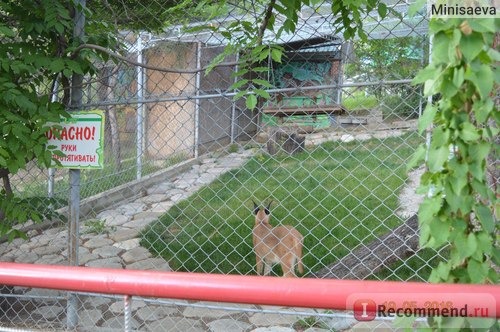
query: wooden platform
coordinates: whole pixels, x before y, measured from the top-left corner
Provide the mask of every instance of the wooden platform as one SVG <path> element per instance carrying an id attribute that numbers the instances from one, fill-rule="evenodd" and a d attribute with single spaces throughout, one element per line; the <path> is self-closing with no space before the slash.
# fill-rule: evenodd
<path id="1" fill-rule="evenodd" d="M 267 107 L 263 108 L 263 113 L 281 118 L 290 116 L 301 115 L 310 115 L 317 116 L 315 115 L 336 114 L 342 114 L 346 112 L 346 110 L 343 106 L 338 104 L 328 105 L 304 106 L 294 106 L 272 107 Z"/>

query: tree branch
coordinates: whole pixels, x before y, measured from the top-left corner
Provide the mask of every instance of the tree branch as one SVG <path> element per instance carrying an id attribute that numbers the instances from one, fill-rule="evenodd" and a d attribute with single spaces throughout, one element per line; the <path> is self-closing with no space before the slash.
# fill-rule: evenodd
<path id="1" fill-rule="evenodd" d="M 265 14 L 262 22 L 259 28 L 257 39 L 257 45 L 262 45 L 262 43 L 265 31 L 268 25 L 270 19 L 272 15 L 274 6 L 275 6 L 276 0 L 271 0 L 267 7 L 265 11 Z"/>
<path id="2" fill-rule="evenodd" d="M 130 64 L 152 70 L 171 73 L 188 74 L 195 74 L 204 71 L 211 66 L 205 66 L 201 68 L 195 69 L 182 69 L 159 67 L 150 65 L 137 62 L 101 46 L 93 44 L 82 44 L 75 49 L 71 54 L 70 58 L 74 59 L 81 50 L 86 49 L 93 49 L 107 54 L 121 61 L 126 62 Z M 216 65 L 218 67 L 223 67 L 241 65 L 242 63 L 238 61 L 232 62 L 223 62 Z"/>

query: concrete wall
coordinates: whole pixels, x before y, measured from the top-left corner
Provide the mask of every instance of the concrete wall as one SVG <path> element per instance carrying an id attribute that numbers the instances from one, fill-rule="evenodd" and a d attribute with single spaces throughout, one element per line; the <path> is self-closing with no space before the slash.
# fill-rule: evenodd
<path id="1" fill-rule="evenodd" d="M 182 99 L 181 96 L 191 96 L 195 94 L 196 82 L 195 74 L 188 74 L 170 73 L 147 69 L 146 74 L 146 90 L 150 100 L 152 95 L 159 98 L 180 98 L 176 101 L 161 101 L 149 104 L 146 108 L 146 151 L 151 158 L 164 159 L 174 154 L 185 154 L 189 156 L 193 155 L 195 124 L 195 101 Z M 146 63 L 151 66 L 167 68 L 190 69 L 196 69 L 196 44 L 164 42 L 153 48 L 146 51 Z"/>

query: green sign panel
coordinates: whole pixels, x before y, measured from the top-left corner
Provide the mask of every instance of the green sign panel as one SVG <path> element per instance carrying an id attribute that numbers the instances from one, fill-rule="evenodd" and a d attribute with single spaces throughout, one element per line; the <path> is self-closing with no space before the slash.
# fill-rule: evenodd
<path id="1" fill-rule="evenodd" d="M 91 110 L 93 111 L 71 112 L 72 117 L 60 123 L 54 125 L 46 134 L 48 141 L 48 145 L 53 145 L 57 147 L 56 149 L 62 152 L 66 156 L 62 156 L 53 155 L 53 158 L 59 161 L 61 165 L 52 164 L 56 167 L 81 169 L 90 169 L 103 168 L 104 124 L 104 111 L 98 110 Z"/>

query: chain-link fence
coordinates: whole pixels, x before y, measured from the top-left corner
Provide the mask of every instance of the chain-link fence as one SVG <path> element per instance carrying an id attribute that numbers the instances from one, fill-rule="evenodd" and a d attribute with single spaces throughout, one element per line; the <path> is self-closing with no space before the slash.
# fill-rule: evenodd
<path id="1" fill-rule="evenodd" d="M 83 108 L 106 111 L 104 170 L 81 170 L 81 194 L 78 262 L 80 266 L 165 270 L 248 275 L 256 274 L 254 203 L 269 210 L 271 225 L 292 225 L 303 237 L 302 260 L 305 278 L 329 278 L 424 281 L 440 256 L 440 251 L 418 249 L 416 211 L 421 198 L 415 192 L 422 169 L 407 170 L 406 165 L 417 146 L 425 140 L 416 130 L 416 122 L 427 102 L 420 88 L 411 84 L 412 77 L 428 62 L 429 40 L 425 15 L 407 16 L 409 2 L 402 0 L 386 1 L 393 10 L 383 19 L 373 11 L 364 18 L 367 40 L 344 40 L 335 23 L 329 1 L 301 9 L 296 34 L 281 34 L 276 42 L 284 51 L 281 63 L 269 58 L 259 62 L 260 71 L 250 74 L 270 83 L 269 98 L 259 100 L 256 109 L 249 109 L 238 96 L 238 53 L 223 59 L 226 64 L 206 73 L 205 68 L 221 54 L 229 40 L 215 29 L 200 29 L 201 23 L 213 28 L 256 19 L 261 9 L 258 3 L 228 5 L 226 12 L 212 20 L 201 22 L 186 12 L 188 25 L 172 25 L 160 32 L 116 31 L 121 42 L 120 59 L 112 56 L 108 63 L 97 63 L 97 76 L 84 78 Z M 131 329 L 150 331 L 261 331 L 274 326 L 276 331 L 315 331 L 350 328 L 356 323 L 342 312 L 146 299 L 133 299 Z M 123 298 L 78 293 L 72 306 L 66 293 L 24 288 L 4 288 L 2 325 L 39 329 L 59 329 L 69 326 L 84 331 L 123 329 Z M 68 264 L 68 225 L 54 216 L 50 223 L 27 225 L 28 238 L 0 244 L 1 260 L 27 263 Z M 47 196 L 52 198 L 50 207 L 63 217 L 67 212 L 68 190 L 67 170 L 58 169 L 47 172 L 32 165 L 11 179 L 13 189 L 22 196 L 44 206 Z M 275 263 L 269 274 L 282 275 L 283 267 Z M 114 13 L 119 17 L 134 18 L 133 13 Z M 149 8 L 145 3 L 141 11 L 156 10 L 156 3 Z M 263 254 L 265 260 L 278 261 Z"/>

